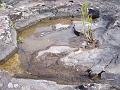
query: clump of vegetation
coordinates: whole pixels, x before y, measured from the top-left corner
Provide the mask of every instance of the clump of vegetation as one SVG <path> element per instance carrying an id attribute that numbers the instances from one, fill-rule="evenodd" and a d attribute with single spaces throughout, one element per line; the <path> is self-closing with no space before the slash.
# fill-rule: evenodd
<path id="1" fill-rule="evenodd" d="M 94 38 L 93 36 L 93 32 L 91 28 L 92 26 L 92 17 L 88 15 L 90 14 L 88 12 L 89 5 L 87 1 L 85 1 L 82 6 L 81 11 L 82 9 L 82 20 L 83 26 L 82 30 L 83 28 L 83 33 L 89 43 L 91 43 L 96 40 Z M 86 32 L 85 27 L 86 22 L 89 22 L 88 26 L 88 30 Z"/>
<path id="2" fill-rule="evenodd" d="M 0 0 L 0 9 L 2 6 L 2 0 Z"/>
<path id="3" fill-rule="evenodd" d="M 5 4 L 2 0 L 0 0 L 0 10 L 3 9 L 5 9 L 6 5 Z"/>
<path id="4" fill-rule="evenodd" d="M 17 53 L 14 55 L 3 64 L 0 64 L 0 68 L 9 72 L 12 74 L 18 74 L 19 72 L 19 74 L 23 73 L 23 70 L 20 65 L 20 62 L 18 53 Z"/>
<path id="5" fill-rule="evenodd" d="M 18 44 L 19 43 L 23 43 L 24 42 L 24 38 L 19 36 L 17 39 Z"/>

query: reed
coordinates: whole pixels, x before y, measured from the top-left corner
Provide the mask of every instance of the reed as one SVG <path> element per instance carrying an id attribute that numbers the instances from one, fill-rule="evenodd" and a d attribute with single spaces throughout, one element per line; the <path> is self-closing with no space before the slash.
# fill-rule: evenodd
<path id="1" fill-rule="evenodd" d="M 83 33 L 86 38 L 88 42 L 92 43 L 94 41 L 93 32 L 92 27 L 91 29 L 92 25 L 92 17 L 90 17 L 88 11 L 89 5 L 87 1 L 88 0 L 85 0 L 81 8 L 82 14 L 82 29 Z M 89 23 L 86 31 L 85 28 L 86 22 L 88 22 Z"/>

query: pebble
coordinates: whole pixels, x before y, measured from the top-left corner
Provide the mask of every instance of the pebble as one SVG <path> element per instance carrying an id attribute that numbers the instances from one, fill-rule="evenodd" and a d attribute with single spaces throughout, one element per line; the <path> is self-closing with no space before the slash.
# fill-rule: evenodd
<path id="1" fill-rule="evenodd" d="M 8 88 L 13 88 L 14 87 L 12 83 L 11 82 L 8 84 Z"/>
<path id="2" fill-rule="evenodd" d="M 14 88 L 18 88 L 19 85 L 18 84 L 14 84 Z"/>

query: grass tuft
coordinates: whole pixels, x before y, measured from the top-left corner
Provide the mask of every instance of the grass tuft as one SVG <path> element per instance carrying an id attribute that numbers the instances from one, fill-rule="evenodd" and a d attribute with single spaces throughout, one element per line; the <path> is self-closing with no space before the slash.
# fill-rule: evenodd
<path id="1" fill-rule="evenodd" d="M 85 0 L 83 4 L 81 9 L 82 11 L 82 22 L 83 26 L 82 29 L 83 33 L 87 40 L 87 41 L 91 43 L 95 40 L 93 36 L 93 32 L 91 28 L 92 26 L 92 17 L 89 16 L 88 11 L 89 5 L 87 1 L 88 0 Z M 85 31 L 85 22 L 89 22 L 91 24 L 88 24 L 88 29 L 89 30 Z"/>

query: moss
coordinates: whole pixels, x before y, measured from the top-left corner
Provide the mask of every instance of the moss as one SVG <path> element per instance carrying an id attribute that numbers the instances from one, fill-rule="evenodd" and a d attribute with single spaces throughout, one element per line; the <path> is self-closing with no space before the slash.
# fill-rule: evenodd
<path id="1" fill-rule="evenodd" d="M 20 62 L 18 53 L 17 53 L 14 55 L 8 60 L 3 64 L 0 65 L 0 69 L 6 70 L 7 71 L 11 73 L 11 74 L 22 73 L 23 71 L 21 67 L 20 66 Z"/>
<path id="2" fill-rule="evenodd" d="M 24 42 L 24 38 L 20 36 L 18 36 L 17 41 L 18 45 L 19 43 L 23 43 Z"/>

